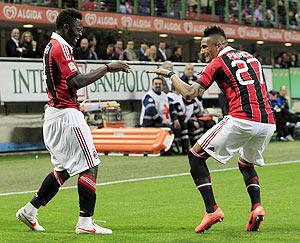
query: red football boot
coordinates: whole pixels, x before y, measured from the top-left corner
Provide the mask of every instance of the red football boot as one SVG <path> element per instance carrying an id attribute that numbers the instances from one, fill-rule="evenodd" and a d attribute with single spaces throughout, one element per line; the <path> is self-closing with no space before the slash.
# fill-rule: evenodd
<path id="1" fill-rule="evenodd" d="M 195 232 L 198 233 L 204 233 L 204 231 L 209 229 L 212 225 L 218 222 L 222 222 L 224 217 L 224 215 L 223 211 L 219 208 L 217 208 L 214 213 L 209 213 L 205 212 L 205 214 L 200 225 L 199 225 L 195 228 Z"/>
<path id="2" fill-rule="evenodd" d="M 249 221 L 246 226 L 246 231 L 259 231 L 259 228 L 263 221 L 265 216 L 265 212 L 262 206 L 257 206 L 250 214 L 250 216 Z"/>

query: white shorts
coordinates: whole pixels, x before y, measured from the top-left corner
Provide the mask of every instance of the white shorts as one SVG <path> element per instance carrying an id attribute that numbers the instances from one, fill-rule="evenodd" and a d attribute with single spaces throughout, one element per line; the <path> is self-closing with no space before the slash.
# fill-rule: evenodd
<path id="1" fill-rule="evenodd" d="M 79 111 L 73 108 L 58 109 L 53 107 L 48 107 L 45 112 L 45 121 L 43 127 L 44 142 L 51 155 L 51 161 L 57 171 L 67 170 L 70 176 L 73 176 L 90 168 L 97 166 L 100 162 L 95 148 L 90 130 L 84 118 L 84 115 Z"/>
<path id="2" fill-rule="evenodd" d="M 267 124 L 235 118 L 231 116 L 225 116 L 224 119 L 207 131 L 197 142 L 207 153 L 217 160 L 224 164 L 230 160 L 234 153 L 239 152 L 241 158 L 242 158 L 248 162 L 258 165 L 264 165 L 264 160 L 262 154 L 265 148 L 269 142 L 276 128 L 275 124 Z"/>

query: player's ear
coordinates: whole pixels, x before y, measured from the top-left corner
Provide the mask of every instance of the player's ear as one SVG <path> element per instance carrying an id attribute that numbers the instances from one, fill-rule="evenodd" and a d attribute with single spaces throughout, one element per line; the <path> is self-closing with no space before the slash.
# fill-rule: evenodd
<path id="1" fill-rule="evenodd" d="M 223 49 L 223 46 L 221 42 L 217 42 L 216 46 L 219 51 Z"/>
<path id="2" fill-rule="evenodd" d="M 69 31 L 70 27 L 69 24 L 64 24 L 63 27 L 64 32 L 65 31 Z"/>

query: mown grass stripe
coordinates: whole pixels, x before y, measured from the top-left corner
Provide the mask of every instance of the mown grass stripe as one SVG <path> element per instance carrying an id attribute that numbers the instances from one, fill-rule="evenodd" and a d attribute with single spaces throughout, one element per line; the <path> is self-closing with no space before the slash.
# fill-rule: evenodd
<path id="1" fill-rule="evenodd" d="M 173 174 L 157 176 L 148 177 L 140 178 L 125 179 L 123 180 L 110 181 L 101 183 L 97 183 L 96 186 L 103 186 L 117 184 L 133 182 L 136 182 L 150 180 L 158 179 L 171 178 L 182 176 L 190 175 L 190 173 L 176 173 L 178 174 Z M 300 160 L 295 160 L 291 161 L 286 161 L 270 163 L 263 165 L 266 166 L 274 166 L 285 165 L 289 164 L 300 163 Z M 8 196 L 13 195 L 27 194 L 36 192 L 36 190 L 30 190 L 30 191 L 10 192 L 4 193 L 0 193 L 0 197 Z M 220 172 L 236 170 L 239 168 L 237 167 L 229 167 L 231 168 L 218 169 L 210 170 L 210 172 Z M 62 187 L 59 189 L 64 190 L 73 189 L 77 188 L 77 185 L 73 185 L 75 186 L 70 186 Z"/>

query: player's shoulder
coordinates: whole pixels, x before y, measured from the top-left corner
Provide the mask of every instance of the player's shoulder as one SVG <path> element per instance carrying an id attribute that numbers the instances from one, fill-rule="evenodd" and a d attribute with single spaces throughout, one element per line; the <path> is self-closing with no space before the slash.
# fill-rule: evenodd
<path id="1" fill-rule="evenodd" d="M 222 56 L 220 56 L 215 58 L 209 63 L 208 64 L 208 65 L 204 67 L 205 68 L 201 71 L 204 72 L 213 72 L 213 71 L 218 69 L 218 68 L 222 67 Z"/>
<path id="2" fill-rule="evenodd" d="M 65 56 L 69 56 L 71 52 L 70 47 L 63 43 L 62 43 L 55 39 L 51 39 L 50 41 L 52 48 L 52 52 L 54 56 L 58 56 L 58 57 L 62 55 Z"/>

